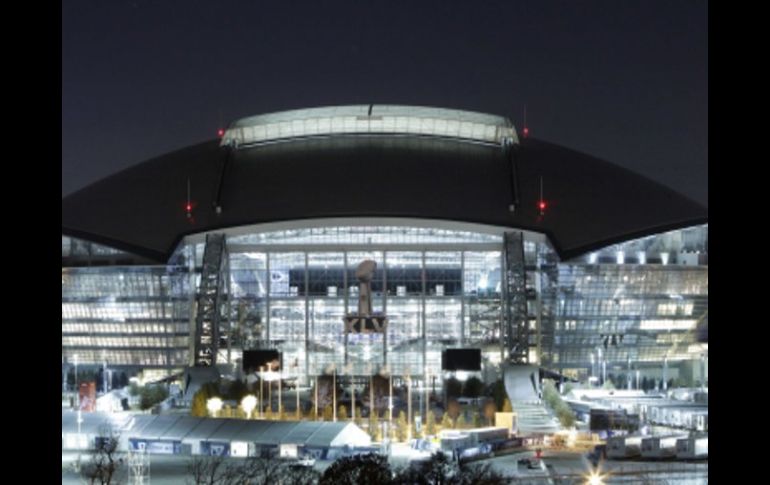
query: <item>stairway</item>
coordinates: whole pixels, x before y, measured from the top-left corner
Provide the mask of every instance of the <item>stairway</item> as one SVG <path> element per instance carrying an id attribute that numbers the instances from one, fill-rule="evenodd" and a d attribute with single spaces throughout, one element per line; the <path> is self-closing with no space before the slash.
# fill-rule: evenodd
<path id="1" fill-rule="evenodd" d="M 538 401 L 516 401 L 511 404 L 516 415 L 518 434 L 523 435 L 537 433 L 553 433 L 561 430 L 558 420 L 552 416 L 544 404 Z"/>

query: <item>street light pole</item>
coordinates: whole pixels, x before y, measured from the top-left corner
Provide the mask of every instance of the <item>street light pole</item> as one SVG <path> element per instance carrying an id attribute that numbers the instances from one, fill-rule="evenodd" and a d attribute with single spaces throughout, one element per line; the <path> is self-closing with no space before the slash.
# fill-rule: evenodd
<path id="1" fill-rule="evenodd" d="M 428 420 L 429 406 L 430 396 L 429 389 L 430 373 L 426 371 L 426 375 L 424 380 L 425 392 L 425 413 L 423 421 L 423 426 L 427 426 Z M 427 429 L 423 434 L 423 436 L 427 436 Z"/>
<path id="2" fill-rule="evenodd" d="M 412 411 L 411 388 L 411 378 L 408 373 L 406 377 L 408 400 L 408 419 L 407 434 L 408 440 L 411 440 L 412 436 L 411 437 L 412 421 Z"/>
<path id="3" fill-rule="evenodd" d="M 355 422 L 355 396 L 354 377 L 351 372 L 350 376 L 351 382 L 350 389 L 351 387 L 351 421 Z"/>
<path id="4" fill-rule="evenodd" d="M 102 375 L 103 380 L 102 385 L 103 383 L 103 393 L 107 394 L 108 390 L 107 361 L 106 356 L 106 352 L 102 351 L 102 366 L 103 377 Z"/>
<path id="5" fill-rule="evenodd" d="M 297 376 L 295 387 L 296 393 L 296 410 L 297 420 L 299 421 L 301 416 L 300 409 L 300 402 L 299 381 L 299 376 Z"/>
<path id="6" fill-rule="evenodd" d="M 79 396 L 78 375 L 78 356 L 76 353 L 73 357 L 74 361 L 75 371 L 75 376 L 74 389 L 76 393 L 77 397 L 77 399 L 78 409 L 80 404 L 79 400 Z"/>
<path id="7" fill-rule="evenodd" d="M 393 390 L 392 373 L 389 373 L 389 428 L 392 427 L 393 415 Z"/>
<path id="8" fill-rule="evenodd" d="M 370 414 L 370 419 L 371 421 L 371 417 L 374 412 L 374 401 L 373 380 L 373 376 L 371 373 L 371 368 L 370 371 Z"/>
<path id="9" fill-rule="evenodd" d="M 74 355 L 75 371 L 75 387 L 77 395 L 77 414 L 78 436 L 78 447 L 80 446 L 81 436 L 81 427 L 82 419 L 81 410 L 80 395 L 78 381 L 78 355 L 76 354 Z"/>
<path id="10" fill-rule="evenodd" d="M 260 394 L 259 401 L 260 411 L 259 415 L 260 417 L 264 417 L 264 412 L 263 391 L 264 375 L 263 370 L 263 366 L 260 366 Z"/>

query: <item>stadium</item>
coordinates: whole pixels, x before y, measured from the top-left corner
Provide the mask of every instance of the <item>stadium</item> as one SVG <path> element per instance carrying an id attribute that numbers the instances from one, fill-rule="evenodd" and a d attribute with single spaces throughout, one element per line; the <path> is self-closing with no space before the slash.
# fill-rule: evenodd
<path id="1" fill-rule="evenodd" d="M 238 373 L 249 351 L 279 351 L 282 377 L 307 384 L 332 369 L 361 378 L 386 371 L 424 385 L 441 386 L 442 354 L 448 349 L 480 349 L 481 365 L 473 370 L 487 383 L 499 378 L 503 363 L 530 364 L 572 379 L 607 379 L 607 375 L 665 380 L 676 377 L 685 386 L 707 381 L 708 269 L 708 210 L 666 187 L 609 162 L 524 135 L 505 117 L 449 109 L 380 105 L 361 105 L 296 110 L 249 117 L 235 122 L 217 138 L 148 160 L 65 197 L 62 202 L 62 370 L 64 377 L 72 365 L 105 367 L 152 380 L 177 375 L 187 367 L 215 366 Z M 362 287 L 356 271 L 364 261 L 374 261 L 369 287 L 372 311 L 388 322 L 374 329 L 348 327 L 346 318 L 359 315 Z"/>

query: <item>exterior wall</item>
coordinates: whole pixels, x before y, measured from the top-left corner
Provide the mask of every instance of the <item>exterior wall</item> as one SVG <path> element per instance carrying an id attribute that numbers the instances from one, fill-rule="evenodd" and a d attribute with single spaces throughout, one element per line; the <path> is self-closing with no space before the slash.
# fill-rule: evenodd
<path id="1" fill-rule="evenodd" d="M 484 348 L 489 366 L 493 368 L 500 359 L 500 343 L 502 238 L 497 236 L 442 230 L 398 231 L 391 227 L 357 232 L 343 228 L 285 231 L 280 234 L 247 235 L 228 239 L 231 275 L 232 345 L 238 348 L 276 348 L 283 353 L 284 376 L 307 378 L 324 373 L 334 365 L 340 372 L 367 375 L 388 367 L 395 375 L 441 376 L 441 351 L 447 347 L 472 346 Z M 346 339 L 343 330 L 343 315 L 358 310 L 358 282 L 354 274 L 358 264 L 367 259 L 374 260 L 378 266 L 372 282 L 373 311 L 385 311 L 390 321 L 386 334 L 349 334 Z M 183 258 L 199 260 L 203 247 L 193 243 L 180 252 Z"/>
<path id="2" fill-rule="evenodd" d="M 594 376 L 601 381 L 613 374 L 625 387 L 626 377 L 636 376 L 636 370 L 641 369 L 640 376 L 663 380 L 686 378 L 688 374 L 679 372 L 700 361 L 708 351 L 696 341 L 695 329 L 699 320 L 708 315 L 708 268 L 707 263 L 708 225 L 681 230 L 616 245 L 574 260 L 559 263 L 553 310 L 555 315 L 553 344 L 550 350 L 545 349 L 544 359 L 551 367 Z"/>
<path id="3" fill-rule="evenodd" d="M 108 363 L 110 367 L 118 366 L 142 368 L 168 368 L 185 366 L 188 359 L 190 288 L 183 268 L 162 266 L 119 267 L 118 266 L 101 267 L 62 268 L 62 357 L 65 364 L 73 365 L 76 361 L 81 365 Z"/>
<path id="4" fill-rule="evenodd" d="M 482 347 L 484 379 L 493 380 L 506 353 L 500 338 L 504 315 L 502 228 L 485 231 L 452 230 L 445 222 L 442 227 L 371 226 L 367 227 L 303 227 L 268 231 L 239 229 L 228 237 L 230 265 L 229 315 L 232 328 L 227 339 L 234 360 L 244 348 L 276 348 L 282 352 L 285 378 L 297 376 L 306 381 L 334 366 L 341 372 L 363 376 L 387 368 L 395 375 L 411 374 L 416 385 L 432 381 L 431 376 L 441 376 L 441 351 L 448 347 Z M 701 357 L 693 347 L 692 329 L 708 307 L 707 225 L 627 242 L 569 261 L 560 262 L 542 236 L 525 232 L 525 251 L 530 362 L 586 376 L 625 372 L 647 366 L 659 367 Z M 203 251 L 200 236 L 190 236 L 165 266 L 62 268 L 62 360 L 72 364 L 75 353 L 82 362 L 141 368 L 179 368 L 189 363 L 190 325 Z M 391 320 L 386 334 L 351 334 L 345 342 L 342 316 L 357 309 L 358 289 L 354 269 L 366 258 L 378 263 L 372 283 L 374 311 L 384 311 Z M 667 378 L 678 375 L 673 368 Z"/>

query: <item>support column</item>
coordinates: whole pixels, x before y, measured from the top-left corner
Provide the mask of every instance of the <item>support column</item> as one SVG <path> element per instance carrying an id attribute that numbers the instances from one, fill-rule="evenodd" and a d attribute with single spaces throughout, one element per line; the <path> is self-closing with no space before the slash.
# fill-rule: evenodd
<path id="1" fill-rule="evenodd" d="M 422 285 L 421 300 L 421 310 L 422 332 L 422 358 L 423 372 L 424 374 L 427 367 L 427 330 L 426 307 L 426 288 L 427 284 L 426 277 L 426 255 L 425 251 L 422 251 L 422 262 L 421 281 Z"/>
<path id="2" fill-rule="evenodd" d="M 309 256 L 307 252 L 305 252 L 305 265 L 304 282 L 305 304 L 305 373 L 304 371 L 305 377 L 309 375 L 310 341 L 309 324 L 310 316 L 309 312 L 310 308 L 309 301 L 310 296 L 309 293 Z"/>
<path id="3" fill-rule="evenodd" d="M 272 276 L 270 266 L 271 253 L 266 252 L 266 297 L 265 301 L 266 307 L 266 314 L 265 323 L 266 327 L 265 332 L 265 345 L 268 349 L 270 346 L 270 328 L 271 306 L 271 282 Z"/>
<path id="4" fill-rule="evenodd" d="M 387 316 L 387 301 L 388 297 L 387 284 L 387 251 L 383 251 L 383 292 L 382 313 Z M 384 364 L 387 365 L 387 333 L 389 328 L 389 324 L 383 333 L 383 356 Z"/>
<path id="5" fill-rule="evenodd" d="M 348 255 L 347 251 L 343 251 L 343 262 L 344 266 L 343 273 L 343 283 L 345 288 L 344 293 L 344 315 L 347 316 L 349 312 L 349 293 L 348 270 Z M 344 364 L 347 365 L 348 361 L 348 332 L 345 327 L 343 334 L 344 334 Z"/>
<path id="6" fill-rule="evenodd" d="M 230 254 L 225 247 L 225 256 L 224 254 L 226 269 L 225 273 L 226 277 L 225 284 L 227 297 L 226 304 L 226 317 L 227 339 L 227 363 L 231 365 L 231 355 L 233 335 L 232 328 L 231 309 L 232 292 L 231 289 L 231 280 L 229 268 L 230 268 Z"/>
<path id="7" fill-rule="evenodd" d="M 465 290 L 464 286 L 465 278 L 464 280 L 465 266 L 464 264 L 465 260 L 464 256 L 466 251 L 460 251 L 461 257 L 460 263 L 461 267 L 460 278 L 461 294 L 460 292 L 461 308 L 460 343 L 461 348 L 465 346 Z"/>

